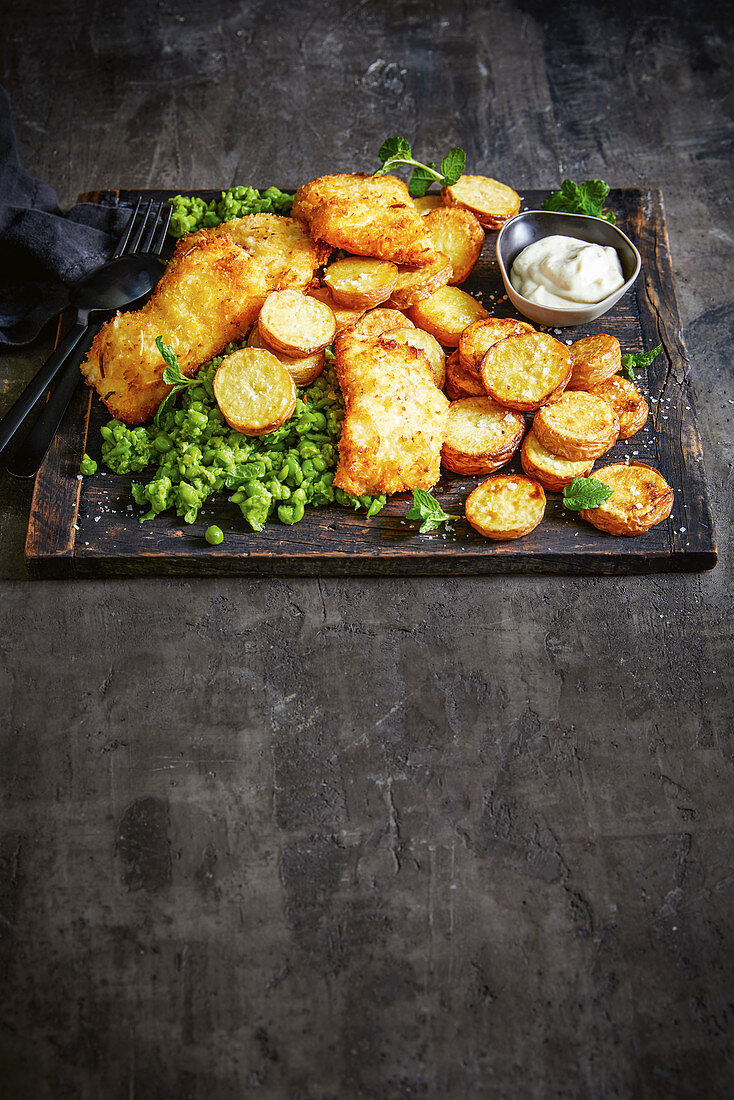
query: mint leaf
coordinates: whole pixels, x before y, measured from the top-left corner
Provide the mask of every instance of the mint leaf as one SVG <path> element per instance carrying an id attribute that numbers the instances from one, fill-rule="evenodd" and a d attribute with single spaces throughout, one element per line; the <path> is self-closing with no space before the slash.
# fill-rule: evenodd
<path id="1" fill-rule="evenodd" d="M 563 491 L 563 504 L 566 509 L 576 511 L 597 508 L 612 495 L 613 490 L 603 482 L 593 477 L 576 477 Z"/>
<path id="2" fill-rule="evenodd" d="M 439 169 L 443 176 L 443 185 L 450 186 L 457 182 L 463 173 L 466 160 L 466 155 L 463 149 L 459 147 L 455 147 L 450 149 L 446 157 L 440 162 Z"/>
<path id="3" fill-rule="evenodd" d="M 378 152 L 378 157 L 383 166 L 387 162 L 399 157 L 404 159 L 412 156 L 411 144 L 404 137 L 396 136 L 387 139 L 380 148 Z"/>
<path id="4" fill-rule="evenodd" d="M 171 347 L 164 342 L 162 336 L 159 335 L 155 341 L 157 347 L 168 368 L 178 371 L 178 364 L 176 356 Z"/>
<path id="5" fill-rule="evenodd" d="M 437 175 L 434 164 L 432 163 L 424 167 L 420 166 L 415 167 L 408 184 L 408 188 L 410 195 L 414 198 L 423 197 L 426 193 L 431 185 L 436 181 Z"/>
<path id="6" fill-rule="evenodd" d="M 178 393 L 197 382 L 197 378 L 191 378 L 183 374 L 179 368 L 177 358 L 171 347 L 164 342 L 162 337 L 158 336 L 155 341 L 157 347 L 166 363 L 162 377 L 164 383 L 173 387 L 160 404 L 154 418 L 154 424 L 159 425 L 162 414 Z"/>
<path id="7" fill-rule="evenodd" d="M 622 356 L 622 371 L 630 381 L 635 381 L 635 369 L 650 366 L 662 349 L 662 344 L 659 344 L 656 348 L 646 352 L 626 354 Z"/>
<path id="8" fill-rule="evenodd" d="M 427 491 L 416 488 L 413 492 L 413 505 L 406 515 L 406 519 L 417 522 L 422 521 L 418 532 L 423 534 L 437 529 L 440 525 L 449 521 L 452 517 L 444 511 L 434 497 Z"/>
<path id="9" fill-rule="evenodd" d="M 565 178 L 559 190 L 552 193 L 542 204 L 542 209 L 599 217 L 612 223 L 616 221 L 613 212 L 603 212 L 603 205 L 610 191 L 609 185 L 604 181 L 597 179 L 588 180 L 579 185 L 572 181 Z"/>

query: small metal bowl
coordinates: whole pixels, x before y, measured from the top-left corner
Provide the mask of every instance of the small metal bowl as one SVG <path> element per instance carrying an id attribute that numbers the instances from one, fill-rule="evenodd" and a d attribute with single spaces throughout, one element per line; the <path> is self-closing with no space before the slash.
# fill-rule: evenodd
<path id="1" fill-rule="evenodd" d="M 626 235 L 614 225 L 602 219 L 590 216 L 531 209 L 516 215 L 504 225 L 497 239 L 497 258 L 508 296 L 518 311 L 530 319 L 546 326 L 564 327 L 585 324 L 605 314 L 632 286 L 640 272 L 641 260 L 639 252 Z M 591 304 L 577 304 L 569 303 L 569 307 L 552 307 L 534 303 L 516 291 L 510 280 L 510 271 L 515 260 L 523 249 L 538 240 L 554 234 L 569 236 L 593 243 L 614 247 L 619 256 L 625 280 L 624 285 L 599 302 Z"/>

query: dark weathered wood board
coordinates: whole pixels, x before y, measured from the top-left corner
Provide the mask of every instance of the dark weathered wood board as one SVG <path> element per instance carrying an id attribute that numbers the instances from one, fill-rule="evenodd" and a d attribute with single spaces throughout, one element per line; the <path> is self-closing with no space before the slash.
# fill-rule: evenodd
<path id="1" fill-rule="evenodd" d="M 619 337 L 624 351 L 639 351 L 663 343 L 663 352 L 637 379 L 652 405 L 647 425 L 630 440 L 620 442 L 598 465 L 630 458 L 651 463 L 663 473 L 676 492 L 671 519 L 633 540 L 602 533 L 562 509 L 559 494 L 549 494 L 545 518 L 539 527 L 524 539 L 502 543 L 483 539 L 463 519 L 463 500 L 479 478 L 461 478 L 444 471 L 435 492 L 445 509 L 458 517 L 452 533 L 420 536 L 403 519 L 411 494 L 394 496 L 379 515 L 370 519 L 337 507 L 307 511 L 306 519 L 292 528 L 273 522 L 261 533 L 251 532 L 226 496 L 206 503 L 196 524 L 188 526 L 169 513 L 141 525 L 129 491 L 133 476 L 115 476 L 100 467 L 97 475 L 81 480 L 76 476 L 83 451 L 100 458 L 100 426 L 109 417 L 95 396 L 81 386 L 36 480 L 26 545 L 26 563 L 32 577 L 136 575 L 420 575 L 502 573 L 623 574 L 711 569 L 716 563 L 716 550 L 688 376 L 689 365 L 682 339 L 673 283 L 662 198 L 658 191 L 623 190 L 612 193 L 610 205 L 642 254 L 643 268 L 636 285 L 609 314 L 588 326 L 555 332 L 565 341 L 603 330 Z M 495 257 L 496 234 L 488 233 L 482 257 L 465 288 L 481 294 L 490 311 L 502 316 L 515 315 L 506 301 Z M 209 547 L 202 534 L 213 521 L 222 527 L 226 538 L 220 547 Z M 139 193 L 108 191 L 85 197 L 104 202 L 128 201 Z M 524 191 L 523 208 L 539 206 L 547 192 Z M 152 197 L 166 197 L 174 192 L 144 192 Z M 520 470 L 517 456 L 509 468 Z M 196 192 L 210 198 L 215 192 Z"/>

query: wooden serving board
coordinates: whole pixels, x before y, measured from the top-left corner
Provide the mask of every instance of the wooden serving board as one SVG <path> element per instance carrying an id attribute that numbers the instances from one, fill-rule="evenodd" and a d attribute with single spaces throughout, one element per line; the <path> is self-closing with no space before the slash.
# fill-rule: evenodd
<path id="1" fill-rule="evenodd" d="M 453 532 L 421 536 L 403 519 L 412 495 L 399 494 L 373 519 L 336 506 L 307 510 L 306 519 L 291 528 L 272 521 L 261 534 L 250 530 L 226 495 L 208 503 L 190 527 L 169 512 L 141 525 L 129 491 L 134 475 L 116 476 L 100 467 L 95 477 L 77 478 L 82 453 L 101 458 L 100 426 L 110 418 L 95 394 L 81 385 L 36 480 L 26 545 L 27 568 L 32 578 L 149 575 L 440 575 L 509 573 L 624 574 L 711 569 L 718 561 L 688 378 L 689 361 L 681 338 L 662 199 L 659 191 L 624 190 L 611 193 L 609 206 L 642 255 L 642 272 L 635 286 L 612 311 L 589 326 L 553 331 L 566 342 L 600 331 L 618 336 L 624 353 L 647 350 L 662 342 L 663 351 L 647 371 L 638 372 L 638 383 L 652 406 L 647 425 L 630 440 L 620 442 L 597 466 L 631 457 L 658 467 L 676 492 L 671 519 L 636 538 L 614 537 L 601 532 L 562 508 L 560 494 L 549 494 L 544 522 L 529 535 L 517 541 L 495 542 L 480 537 L 463 518 L 463 501 L 480 478 L 461 478 L 445 470 L 434 492 L 445 509 L 457 517 Z M 495 255 L 496 233 L 488 233 L 481 259 L 465 286 L 497 316 L 517 316 L 506 299 Z M 81 196 L 84 200 L 111 203 L 134 201 L 140 192 L 108 191 Z M 210 523 L 218 524 L 226 535 L 220 547 L 209 547 L 202 534 Z M 548 192 L 525 191 L 523 209 L 539 207 Z M 174 192 L 149 191 L 143 197 L 166 198 Z M 521 471 L 517 455 L 508 469 Z M 219 192 L 198 192 L 208 199 Z"/>

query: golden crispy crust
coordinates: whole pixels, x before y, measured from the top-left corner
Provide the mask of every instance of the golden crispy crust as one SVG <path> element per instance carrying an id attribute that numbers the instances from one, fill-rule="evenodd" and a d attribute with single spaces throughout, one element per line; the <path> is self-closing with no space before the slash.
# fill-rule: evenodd
<path id="1" fill-rule="evenodd" d="M 583 338 L 571 344 L 570 351 L 572 366 L 572 374 L 567 387 L 570 390 L 589 390 L 621 370 L 621 349 L 618 339 L 608 334 L 598 334 Z"/>
<path id="2" fill-rule="evenodd" d="M 290 287 L 304 289 L 310 284 L 318 267 L 325 262 L 331 249 L 325 249 L 312 241 L 299 221 L 292 217 L 261 213 L 248 215 L 225 222 L 211 231 L 213 235 L 226 234 L 243 250 L 258 261 L 264 272 L 270 290 L 284 289 Z"/>
<path id="3" fill-rule="evenodd" d="M 544 515 L 546 499 L 542 486 L 532 479 L 519 475 L 505 474 L 490 478 L 480 484 L 468 497 L 465 504 L 466 519 L 481 535 L 496 540 L 506 540 L 519 538 L 533 530 L 541 521 Z"/>
<path id="4" fill-rule="evenodd" d="M 446 360 L 445 391 L 450 400 L 455 401 L 466 397 L 481 396 L 486 396 L 484 385 L 478 372 L 466 368 L 461 361 L 458 347 Z"/>
<path id="5" fill-rule="evenodd" d="M 501 318 L 489 317 L 472 323 L 462 332 L 459 342 L 459 352 L 462 363 L 469 370 L 479 372 L 482 359 L 491 346 L 507 336 L 535 332 L 534 327 L 530 323 L 510 318 Z"/>
<path id="6" fill-rule="evenodd" d="M 426 224 L 435 248 L 450 259 L 452 274 L 448 281 L 449 285 L 458 285 L 466 279 L 474 267 L 481 253 L 485 237 L 485 233 L 475 216 L 469 211 L 457 206 L 450 207 L 442 206 L 429 213 L 426 217 Z"/>
<path id="7" fill-rule="evenodd" d="M 593 386 L 588 392 L 610 402 L 620 422 L 620 428 L 619 439 L 628 439 L 643 427 L 647 420 L 649 412 L 649 406 L 632 382 L 618 375 L 614 375 L 600 384 Z"/>
<path id="8" fill-rule="evenodd" d="M 442 464 L 450 470 L 464 475 L 485 474 L 491 473 L 510 461 L 521 440 L 525 427 L 524 416 L 500 406 L 488 396 L 464 398 L 454 402 L 449 407 L 446 424 L 446 433 L 441 456 Z"/>
<path id="9" fill-rule="evenodd" d="M 573 461 L 551 453 L 540 443 L 532 429 L 523 440 L 520 457 L 523 469 L 528 476 L 539 482 L 546 491 L 560 492 L 576 477 L 587 477 L 594 467 L 594 459 Z"/>
<path id="10" fill-rule="evenodd" d="M 487 310 L 474 297 L 455 286 L 441 286 L 438 290 L 412 307 L 408 313 L 416 326 L 429 332 L 444 346 L 456 347 L 464 329 L 473 322 L 488 316 Z"/>
<path id="11" fill-rule="evenodd" d="M 373 176 L 362 174 L 334 174 L 317 178 L 297 190 L 292 209 L 292 216 L 306 222 L 312 238 L 357 255 L 378 258 L 396 263 L 420 266 L 433 260 L 434 250 L 422 217 L 416 209 L 405 182 L 391 175 Z"/>
<path id="12" fill-rule="evenodd" d="M 499 340 L 490 347 L 481 362 L 480 373 L 486 392 L 501 404 L 518 411 L 531 411 L 539 408 L 563 390 L 571 374 L 571 365 L 567 347 L 547 334 L 535 332 L 510 335 Z"/>
<path id="13" fill-rule="evenodd" d="M 337 373 L 345 404 L 345 417 L 339 447 L 339 460 L 333 484 L 353 495 L 392 493 L 415 488 L 429 489 L 437 482 L 440 472 L 440 453 L 444 435 L 448 401 L 437 388 L 425 356 L 411 346 L 377 336 L 364 336 L 351 329 L 339 334 L 335 344 Z"/>
<path id="14" fill-rule="evenodd" d="M 610 403 L 583 391 L 566 391 L 555 401 L 540 409 L 535 415 L 533 429 L 538 440 L 550 452 L 573 461 L 598 458 L 611 448 L 617 440 L 619 433 L 619 421 Z"/>
<path id="15" fill-rule="evenodd" d="M 484 228 L 499 229 L 511 217 L 518 213 L 520 206 L 520 196 L 511 188 L 490 177 L 462 175 L 456 184 L 443 188 L 441 193 L 445 203 L 449 205 L 457 205 L 466 209 L 473 213 Z"/>
<path id="16" fill-rule="evenodd" d="M 180 240 L 173 256 L 147 304 L 135 312 L 119 313 L 101 328 L 81 369 L 86 381 L 95 387 L 112 416 L 129 425 L 140 425 L 150 420 L 171 388 L 161 381 L 165 364 L 154 342 L 159 335 L 172 347 L 182 372 L 192 377 L 201 365 L 222 350 L 228 342 L 242 338 L 256 317 L 268 290 L 268 280 L 260 263 L 247 255 L 226 233 L 215 234 L 208 229 Z"/>
<path id="17" fill-rule="evenodd" d="M 674 497 L 673 491 L 659 472 L 644 463 L 620 463 L 607 466 L 595 471 L 593 476 L 612 488 L 614 494 L 597 508 L 579 511 L 579 515 L 599 529 L 614 535 L 632 536 L 644 533 L 668 517 L 672 509 Z"/>

